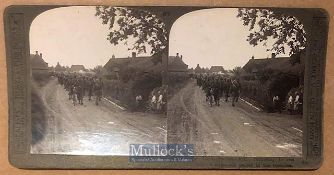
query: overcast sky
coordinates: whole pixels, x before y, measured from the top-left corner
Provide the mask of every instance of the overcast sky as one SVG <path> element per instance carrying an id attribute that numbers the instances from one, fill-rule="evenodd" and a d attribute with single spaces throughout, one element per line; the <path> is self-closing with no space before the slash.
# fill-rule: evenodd
<path id="1" fill-rule="evenodd" d="M 87 68 L 92 68 L 98 65 L 103 65 L 111 58 L 113 54 L 117 57 L 126 57 L 130 56 L 132 51 L 127 50 L 128 47 L 122 44 L 115 46 L 111 45 L 106 38 L 109 32 L 108 26 L 102 24 L 100 19 L 95 16 L 95 7 L 84 7 L 64 7 L 50 10 L 43 13 L 36 17 L 31 26 L 30 31 L 30 49 L 32 54 L 37 50 L 42 53 L 45 61 L 54 66 L 59 62 L 63 65 L 83 64 Z M 174 55 L 178 52 L 183 56 L 183 60 L 191 67 L 196 67 L 197 63 L 202 67 L 209 67 L 213 65 L 222 65 L 226 69 L 232 69 L 236 66 L 244 66 L 253 54 L 257 58 L 265 58 L 271 55 L 271 52 L 266 52 L 266 47 L 260 45 L 256 47 L 250 46 L 246 40 L 249 33 L 248 28 L 242 25 L 242 21 L 236 17 L 237 13 L 237 9 L 227 9 L 218 8 L 214 9 L 202 10 L 189 13 L 178 19 L 173 25 L 170 36 L 170 49 L 169 54 Z M 149 53 L 141 55 L 149 55 Z"/>
<path id="2" fill-rule="evenodd" d="M 88 68 L 93 68 L 98 65 L 103 65 L 111 58 L 113 54 L 117 57 L 126 57 L 131 56 L 132 51 L 128 51 L 128 47 L 123 44 L 118 45 L 117 47 L 113 45 L 107 40 L 107 36 L 109 33 L 108 26 L 102 25 L 102 21 L 97 17 L 95 15 L 95 7 L 91 6 L 75 6 L 71 7 L 65 7 L 49 10 L 36 17 L 31 26 L 30 31 L 30 49 L 31 53 L 38 51 L 43 53 L 44 60 L 54 67 L 59 61 L 61 65 L 70 66 L 76 64 L 81 64 Z"/>

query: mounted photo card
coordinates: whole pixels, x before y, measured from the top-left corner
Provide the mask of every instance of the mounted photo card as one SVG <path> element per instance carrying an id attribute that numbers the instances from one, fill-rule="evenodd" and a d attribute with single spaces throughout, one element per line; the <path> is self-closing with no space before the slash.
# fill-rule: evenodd
<path id="1" fill-rule="evenodd" d="M 32 6 L 11 6 L 6 8 L 4 16 L 5 37 L 8 74 L 9 120 L 9 157 L 11 164 L 19 168 L 32 169 L 318 169 L 321 165 L 323 154 L 323 96 L 328 27 L 328 13 L 322 9 L 285 8 L 161 6 Z"/>

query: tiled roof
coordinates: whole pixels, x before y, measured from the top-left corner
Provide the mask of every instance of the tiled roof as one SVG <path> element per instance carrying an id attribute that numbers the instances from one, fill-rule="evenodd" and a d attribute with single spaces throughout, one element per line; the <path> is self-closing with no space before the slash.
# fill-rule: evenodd
<path id="1" fill-rule="evenodd" d="M 302 69 L 301 64 L 297 64 L 293 65 L 290 63 L 290 57 L 279 57 L 275 58 L 257 59 L 250 59 L 247 63 L 247 64 L 243 66 L 243 69 L 248 72 L 252 71 L 253 70 L 259 70 L 270 69 L 276 71 L 284 72 L 287 73 L 298 74 Z"/>
<path id="2" fill-rule="evenodd" d="M 40 55 L 30 54 L 31 66 L 32 69 L 46 69 L 48 68 L 48 64 L 44 61 Z"/>

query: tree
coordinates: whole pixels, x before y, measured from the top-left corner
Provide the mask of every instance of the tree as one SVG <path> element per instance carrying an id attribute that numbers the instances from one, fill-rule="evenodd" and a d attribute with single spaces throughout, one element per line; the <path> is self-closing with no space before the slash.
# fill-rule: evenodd
<path id="1" fill-rule="evenodd" d="M 153 55 L 161 55 L 161 52 L 166 48 L 167 44 L 167 33 L 165 25 L 161 19 L 156 15 L 144 10 L 133 8 L 102 6 L 96 6 L 96 16 L 102 19 L 102 24 L 109 26 L 110 32 L 107 38 L 110 42 L 112 44 L 116 45 L 122 42 L 128 46 L 128 39 L 134 40 L 134 43 L 128 47 L 128 50 L 135 50 L 139 53 L 147 53 L 147 46 L 150 46 L 152 56 Z"/>
<path id="2" fill-rule="evenodd" d="M 236 78 L 240 77 L 240 76 L 242 72 L 242 68 L 239 66 L 235 67 L 232 71 L 231 69 L 231 73 L 233 73 L 235 77 L 238 77 Z"/>
<path id="3" fill-rule="evenodd" d="M 250 33 L 247 40 L 251 45 L 255 46 L 262 42 L 266 47 L 268 39 L 274 41 L 272 48 L 266 51 L 272 51 L 276 54 L 285 53 L 285 46 L 289 46 L 290 50 L 289 54 L 299 53 L 306 45 L 306 33 L 304 29 L 303 24 L 296 18 L 279 12 L 266 9 L 257 9 L 239 8 L 237 17 L 243 21 L 243 25 L 249 27 Z"/>
<path id="4" fill-rule="evenodd" d="M 102 75 L 104 70 L 103 66 L 99 65 L 95 67 L 94 67 L 92 71 L 96 73 L 96 75 L 101 76 Z"/>

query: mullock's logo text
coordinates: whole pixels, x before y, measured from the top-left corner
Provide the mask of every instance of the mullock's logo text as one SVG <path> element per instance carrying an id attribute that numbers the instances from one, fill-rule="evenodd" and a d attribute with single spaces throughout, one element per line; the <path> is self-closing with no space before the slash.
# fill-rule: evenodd
<path id="1" fill-rule="evenodd" d="M 194 154 L 194 148 L 192 144 L 130 144 L 129 149 L 129 156 L 131 162 L 153 162 L 157 161 L 166 162 L 176 162 L 174 161 L 181 162 L 179 161 L 185 162 L 192 161 Z"/>

